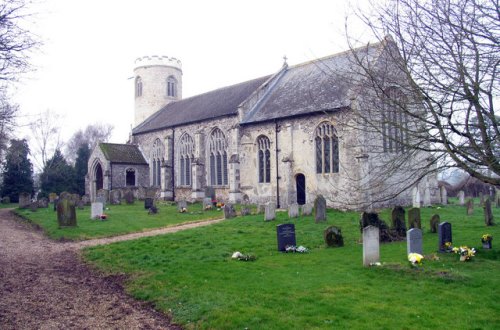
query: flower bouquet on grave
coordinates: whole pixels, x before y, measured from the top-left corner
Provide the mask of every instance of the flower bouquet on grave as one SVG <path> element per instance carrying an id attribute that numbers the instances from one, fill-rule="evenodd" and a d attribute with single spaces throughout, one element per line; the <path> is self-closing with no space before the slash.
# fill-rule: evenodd
<path id="1" fill-rule="evenodd" d="M 101 220 L 106 220 L 108 216 L 107 215 L 103 213 L 104 214 L 99 215 L 97 218 Z"/>
<path id="2" fill-rule="evenodd" d="M 408 254 L 408 261 L 410 262 L 411 266 L 418 266 L 422 265 L 422 261 L 424 258 L 425 257 L 420 254 L 416 253 L 412 253 Z"/>
<path id="3" fill-rule="evenodd" d="M 308 252 L 308 249 L 306 247 L 302 246 L 298 246 L 298 247 L 291 245 L 287 245 L 285 248 L 285 252 L 292 252 L 303 253 Z"/>
<path id="4" fill-rule="evenodd" d="M 482 234 L 481 241 L 484 249 L 491 249 L 491 243 L 493 238 L 491 234 L 484 234 L 483 236 Z"/>
<path id="5" fill-rule="evenodd" d="M 470 248 L 466 246 L 459 246 L 461 247 L 457 247 L 453 248 L 453 252 L 454 252 L 460 256 L 460 261 L 466 262 L 465 261 L 471 260 L 472 257 L 474 257 L 476 252 L 474 248 Z"/>
<path id="6" fill-rule="evenodd" d="M 182 213 L 186 213 L 187 212 L 187 208 L 183 207 L 179 209 L 179 212 Z"/>
<path id="7" fill-rule="evenodd" d="M 237 251 L 233 253 L 232 258 L 232 259 L 236 259 L 242 261 L 255 261 L 256 259 L 257 258 L 253 255 L 245 255 L 238 251 Z"/>
<path id="8" fill-rule="evenodd" d="M 447 242 L 443 244 L 443 248 L 445 252 L 451 252 L 455 251 L 452 249 L 454 249 L 451 242 Z"/>

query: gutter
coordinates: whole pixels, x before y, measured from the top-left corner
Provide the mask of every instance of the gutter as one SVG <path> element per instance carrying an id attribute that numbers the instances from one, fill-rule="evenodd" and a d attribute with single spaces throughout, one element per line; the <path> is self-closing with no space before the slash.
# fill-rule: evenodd
<path id="1" fill-rule="evenodd" d="M 279 173 L 279 162 L 278 155 L 280 151 L 278 144 L 278 135 L 279 129 L 277 120 L 276 119 L 274 120 L 275 126 L 275 147 L 276 167 L 276 195 L 277 197 L 276 206 L 279 210 L 280 206 L 280 202 L 279 183 L 280 178 Z"/>

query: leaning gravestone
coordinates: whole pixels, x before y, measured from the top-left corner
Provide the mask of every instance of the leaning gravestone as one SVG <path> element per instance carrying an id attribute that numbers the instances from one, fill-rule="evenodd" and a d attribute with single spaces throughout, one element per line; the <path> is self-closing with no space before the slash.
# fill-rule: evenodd
<path id="1" fill-rule="evenodd" d="M 277 239 L 278 251 L 286 251 L 286 247 L 289 246 L 296 246 L 295 228 L 294 224 L 281 224 L 276 226 L 277 234 Z"/>
<path id="2" fill-rule="evenodd" d="M 275 213 L 275 209 L 276 207 L 274 203 L 270 202 L 265 206 L 265 213 L 264 220 L 266 221 L 270 221 L 274 220 L 276 215 Z"/>
<path id="3" fill-rule="evenodd" d="M 417 228 L 421 229 L 421 224 L 420 209 L 418 208 L 411 208 L 408 212 L 409 226 L 410 230 L 412 228 Z"/>
<path id="4" fill-rule="evenodd" d="M 28 208 L 31 204 L 31 196 L 29 193 L 23 192 L 19 194 L 19 208 Z"/>
<path id="5" fill-rule="evenodd" d="M 431 233 L 437 233 L 438 229 L 438 226 L 440 222 L 440 216 L 438 214 L 434 214 L 431 218 L 430 223 L 430 229 Z"/>
<path id="6" fill-rule="evenodd" d="M 145 209 L 149 209 L 154 206 L 154 199 L 152 198 L 145 198 L 144 201 L 144 207 Z"/>
<path id="7" fill-rule="evenodd" d="M 307 216 L 312 215 L 313 207 L 313 205 L 311 203 L 307 203 L 301 206 L 301 212 L 302 216 Z"/>
<path id="8" fill-rule="evenodd" d="M 297 218 L 299 215 L 299 205 L 295 203 L 293 204 L 291 204 L 288 209 L 288 214 L 289 218 Z"/>
<path id="9" fill-rule="evenodd" d="M 317 195 L 314 205 L 315 221 L 317 223 L 326 221 L 326 202 L 325 198 L 321 195 Z"/>
<path id="10" fill-rule="evenodd" d="M 187 201 L 185 200 L 179 200 L 177 203 L 177 209 L 179 212 L 183 212 L 187 211 Z"/>
<path id="11" fill-rule="evenodd" d="M 397 234 L 401 236 L 405 236 L 406 232 L 405 213 L 405 212 L 404 208 L 400 206 L 395 206 L 397 207 L 394 207 L 391 214 L 392 218 L 392 228 Z"/>
<path id="12" fill-rule="evenodd" d="M 414 253 L 423 254 L 422 243 L 423 240 L 422 235 L 422 231 L 417 228 L 413 228 L 407 231 L 407 254 Z"/>
<path id="13" fill-rule="evenodd" d="M 473 215 L 474 211 L 474 202 L 472 198 L 468 199 L 468 200 L 466 204 L 467 208 L 467 215 Z"/>
<path id="14" fill-rule="evenodd" d="M 224 216 L 225 219 L 230 219 L 236 217 L 236 212 L 233 206 L 233 205 L 226 203 L 223 208 Z"/>
<path id="15" fill-rule="evenodd" d="M 63 196 L 62 193 L 57 204 L 57 217 L 59 228 L 64 227 L 73 227 L 77 225 L 76 216 L 75 203 L 67 196 Z"/>
<path id="16" fill-rule="evenodd" d="M 341 247 L 344 245 L 342 233 L 340 228 L 333 226 L 329 226 L 331 227 L 326 228 L 324 232 L 324 239 L 327 246 L 332 247 Z"/>
<path id="17" fill-rule="evenodd" d="M 371 264 L 379 262 L 380 257 L 379 246 L 380 242 L 379 233 L 379 228 L 374 226 L 368 226 L 363 229 L 363 266 L 370 266 Z"/>
<path id="18" fill-rule="evenodd" d="M 465 203 L 465 195 L 464 190 L 463 192 L 462 190 L 458 192 L 457 196 L 459 201 L 459 205 L 463 206 Z"/>
<path id="19" fill-rule="evenodd" d="M 445 252 L 446 250 L 445 243 L 452 243 L 452 227 L 450 223 L 446 222 L 443 222 L 438 225 L 438 252 Z"/>
<path id="20" fill-rule="evenodd" d="M 94 202 L 96 203 L 91 203 L 91 219 L 95 219 L 99 217 L 103 214 L 103 204 L 99 202 Z"/>
<path id="21" fill-rule="evenodd" d="M 488 226 L 493 226 L 494 224 L 494 219 L 492 211 L 491 202 L 489 198 L 488 197 L 485 199 L 484 206 L 484 213 L 485 225 Z"/>

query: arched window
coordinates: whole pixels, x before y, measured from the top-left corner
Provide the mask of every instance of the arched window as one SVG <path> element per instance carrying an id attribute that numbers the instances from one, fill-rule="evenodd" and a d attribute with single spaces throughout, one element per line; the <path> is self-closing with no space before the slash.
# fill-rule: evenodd
<path id="1" fill-rule="evenodd" d="M 406 102 L 406 98 L 400 88 L 394 87 L 390 87 L 384 91 L 384 110 L 382 113 L 382 126 L 383 146 L 384 152 L 403 152 L 407 143 L 407 125 Z"/>
<path id="2" fill-rule="evenodd" d="M 142 80 L 140 76 L 137 76 L 135 79 L 135 96 L 138 97 L 142 96 L 142 89 L 143 85 L 142 84 Z"/>
<path id="3" fill-rule="evenodd" d="M 223 133 L 220 129 L 216 128 L 212 132 L 210 136 L 209 143 L 210 174 L 210 181 L 212 186 L 217 185 L 228 185 L 227 160 L 227 147 L 225 137 Z"/>
<path id="4" fill-rule="evenodd" d="M 161 164 L 163 160 L 164 152 L 164 147 L 160 140 L 161 139 L 156 139 L 153 144 L 151 155 L 151 170 L 152 186 L 161 186 Z"/>
<path id="5" fill-rule="evenodd" d="M 192 180 L 191 179 L 192 175 L 191 170 L 191 162 L 194 157 L 195 147 L 193 138 L 188 134 L 182 134 L 179 145 L 179 160 L 180 164 L 179 165 L 180 185 L 188 186 L 191 185 Z"/>
<path id="6" fill-rule="evenodd" d="M 126 186 L 135 186 L 136 184 L 136 180 L 135 169 L 131 168 L 127 168 L 126 171 Z"/>
<path id="7" fill-rule="evenodd" d="M 264 136 L 259 136 L 257 140 L 258 148 L 258 163 L 259 183 L 270 183 L 271 172 L 270 165 L 270 141 L 268 137 Z"/>
<path id="8" fill-rule="evenodd" d="M 316 173 L 339 173 L 339 147 L 338 140 L 334 126 L 327 122 L 322 122 L 317 128 L 315 134 L 316 163 Z"/>
<path id="9" fill-rule="evenodd" d="M 173 76 L 169 76 L 167 79 L 167 96 L 172 97 L 176 97 L 177 95 L 177 81 Z"/>

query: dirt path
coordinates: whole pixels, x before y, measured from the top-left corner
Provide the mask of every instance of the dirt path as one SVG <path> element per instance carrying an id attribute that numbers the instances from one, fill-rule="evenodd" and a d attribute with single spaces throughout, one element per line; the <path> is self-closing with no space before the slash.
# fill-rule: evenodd
<path id="1" fill-rule="evenodd" d="M 203 222 L 111 238 L 74 243 L 59 243 L 51 241 L 25 223 L 18 219 L 6 209 L 0 209 L 0 329 L 180 329 L 180 327 L 172 324 L 167 316 L 157 312 L 150 307 L 127 296 L 120 285 L 120 279 L 102 276 L 93 272 L 80 261 L 78 251 L 81 247 L 108 243 L 121 240 L 161 234 L 204 225 L 218 221 Z"/>

